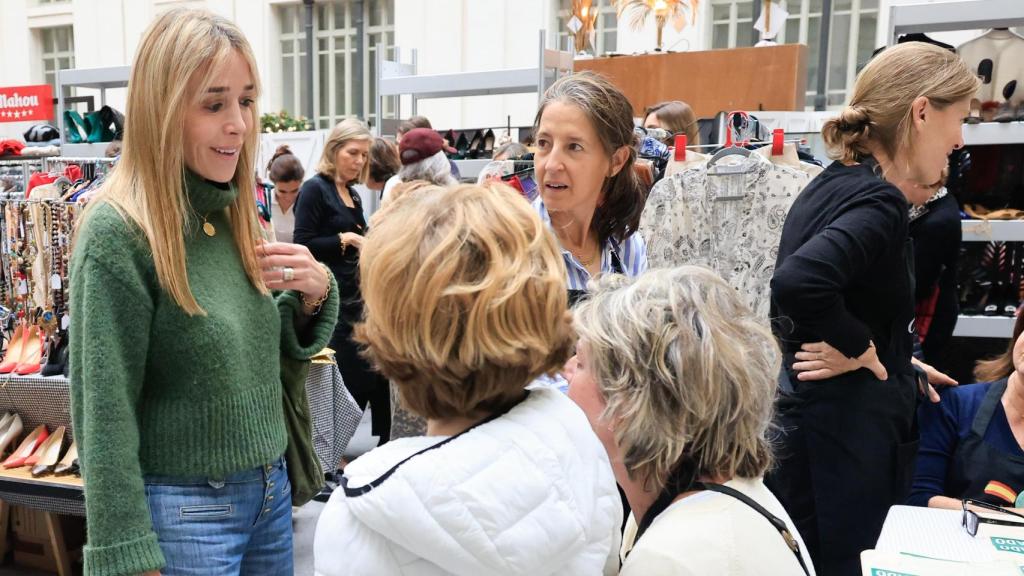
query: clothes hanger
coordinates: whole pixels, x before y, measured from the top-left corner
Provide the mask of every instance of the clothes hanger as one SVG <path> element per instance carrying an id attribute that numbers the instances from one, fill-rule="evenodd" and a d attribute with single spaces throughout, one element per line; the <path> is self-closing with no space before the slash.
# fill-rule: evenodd
<path id="1" fill-rule="evenodd" d="M 748 142 L 733 143 L 733 125 L 738 118 L 740 121 L 740 127 L 746 125 L 750 119 L 748 113 L 741 111 L 730 112 L 727 118 L 727 126 L 725 147 L 715 152 L 708 161 L 707 165 L 709 174 L 732 174 L 745 173 L 749 171 L 751 167 L 739 166 L 715 166 L 721 159 L 730 156 L 750 157 L 751 151 L 744 147 Z"/>

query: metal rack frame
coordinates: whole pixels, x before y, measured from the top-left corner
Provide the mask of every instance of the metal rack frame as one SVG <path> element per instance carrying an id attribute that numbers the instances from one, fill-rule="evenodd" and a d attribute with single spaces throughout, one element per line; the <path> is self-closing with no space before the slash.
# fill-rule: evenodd
<path id="1" fill-rule="evenodd" d="M 1024 25 L 1024 0 L 959 0 L 947 2 L 890 6 L 889 45 L 893 45 L 900 34 L 980 29 L 1019 26 Z M 1024 143 L 1024 122 L 985 123 L 963 126 L 965 145 L 996 145 Z M 1024 221 L 990 221 L 964 220 L 962 224 L 963 242 L 1024 241 Z M 953 336 L 966 337 L 1010 338 L 1015 318 L 960 315 Z"/>
<path id="2" fill-rule="evenodd" d="M 446 74 L 417 75 L 417 55 L 415 50 L 411 51 L 411 63 L 402 63 L 399 48 L 395 48 L 396 62 L 378 58 L 376 71 L 377 101 L 378 116 L 382 116 L 385 96 L 412 95 L 411 114 L 416 115 L 418 100 L 425 99 L 528 93 L 538 93 L 538 101 L 548 86 L 565 73 L 571 73 L 573 69 L 573 58 L 572 53 L 546 49 L 546 31 L 542 29 L 539 33 L 538 63 L 536 67 Z M 377 55 L 386 54 L 383 45 L 377 44 Z M 395 114 L 401 118 L 401 102 L 396 105 Z M 377 122 L 375 129 L 379 136 L 383 122 Z"/>

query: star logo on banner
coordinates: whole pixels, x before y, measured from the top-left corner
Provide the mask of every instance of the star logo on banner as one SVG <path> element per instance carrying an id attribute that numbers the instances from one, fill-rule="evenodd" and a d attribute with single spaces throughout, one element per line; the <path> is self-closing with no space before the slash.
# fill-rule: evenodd
<path id="1" fill-rule="evenodd" d="M 19 111 L 15 111 L 14 114 L 14 118 L 20 118 L 21 115 Z"/>

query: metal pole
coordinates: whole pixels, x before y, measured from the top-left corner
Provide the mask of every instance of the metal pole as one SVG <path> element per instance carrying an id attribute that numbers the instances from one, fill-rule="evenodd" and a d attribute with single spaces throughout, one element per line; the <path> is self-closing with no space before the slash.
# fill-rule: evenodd
<path id="1" fill-rule="evenodd" d="M 830 36 L 832 20 L 832 16 L 833 0 L 823 0 L 822 9 L 822 16 L 820 28 L 820 40 L 818 60 L 818 72 L 815 102 L 815 110 L 820 111 L 826 110 L 827 104 L 827 93 L 829 68 L 828 70 L 830 51 Z"/>
<path id="2" fill-rule="evenodd" d="M 354 26 L 356 33 L 356 39 L 353 58 L 353 79 L 359 83 L 359 88 L 352 91 L 353 97 L 353 111 L 361 119 L 368 120 L 363 97 L 363 87 L 367 84 L 364 80 L 363 70 L 364 56 L 366 52 L 366 39 L 364 33 L 364 0 L 354 0 L 353 5 Z M 378 112 L 377 124 L 379 125 L 381 117 Z M 376 57 L 381 58 L 382 54 L 378 53 Z"/>
<path id="3" fill-rule="evenodd" d="M 317 123 L 315 119 L 314 106 L 313 62 L 315 57 L 314 46 L 314 37 L 313 16 L 314 0 L 303 0 L 305 8 L 305 28 L 306 60 L 304 68 L 305 78 L 305 107 L 306 115 L 316 129 Z M 320 81 L 326 81 L 324 78 Z"/>

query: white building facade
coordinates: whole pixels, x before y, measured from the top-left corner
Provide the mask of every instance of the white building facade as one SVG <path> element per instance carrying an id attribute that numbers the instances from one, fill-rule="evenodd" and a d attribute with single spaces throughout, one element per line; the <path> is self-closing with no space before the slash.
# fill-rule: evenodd
<path id="1" fill-rule="evenodd" d="M 375 74 L 378 43 L 384 45 L 390 59 L 397 45 L 405 61 L 415 49 L 420 74 L 519 68 L 537 65 L 538 29 L 547 30 L 547 45 L 567 48 L 568 0 L 315 0 L 314 9 L 313 111 L 306 110 L 304 5 L 298 0 L 3 0 L 0 4 L 0 87 L 55 82 L 55 70 L 129 65 L 142 33 L 156 14 L 176 6 L 204 7 L 234 20 L 246 34 L 255 52 L 264 89 L 260 104 L 262 112 L 282 110 L 311 117 L 317 128 L 326 128 L 344 117 L 360 116 L 376 124 Z M 828 104 L 836 108 L 844 102 L 858 69 L 876 47 L 884 45 L 889 5 L 928 0 L 835 0 L 828 71 Z M 664 45 L 667 50 L 700 50 L 752 45 L 758 39 L 751 27 L 758 0 L 702 0 L 696 21 L 679 32 L 666 25 Z M 523 94 L 423 101 L 418 109 L 440 129 L 532 124 L 538 96 Z M 822 0 L 779 0 L 790 15 L 778 41 L 809 45 L 808 104 L 812 103 L 817 76 Z M 596 52 L 634 53 L 654 48 L 654 22 L 638 32 L 631 29 L 627 18 L 617 19 L 612 0 L 594 0 L 599 13 L 596 31 Z M 29 126 L 24 123 L 0 123 L 0 138 L 16 137 Z M 113 90 L 107 102 L 123 111 L 124 91 Z M 956 43 L 974 35 L 967 32 L 935 36 Z M 394 117 L 394 101 L 385 105 L 385 117 Z M 94 94 L 87 89 L 76 89 L 74 96 Z"/>

